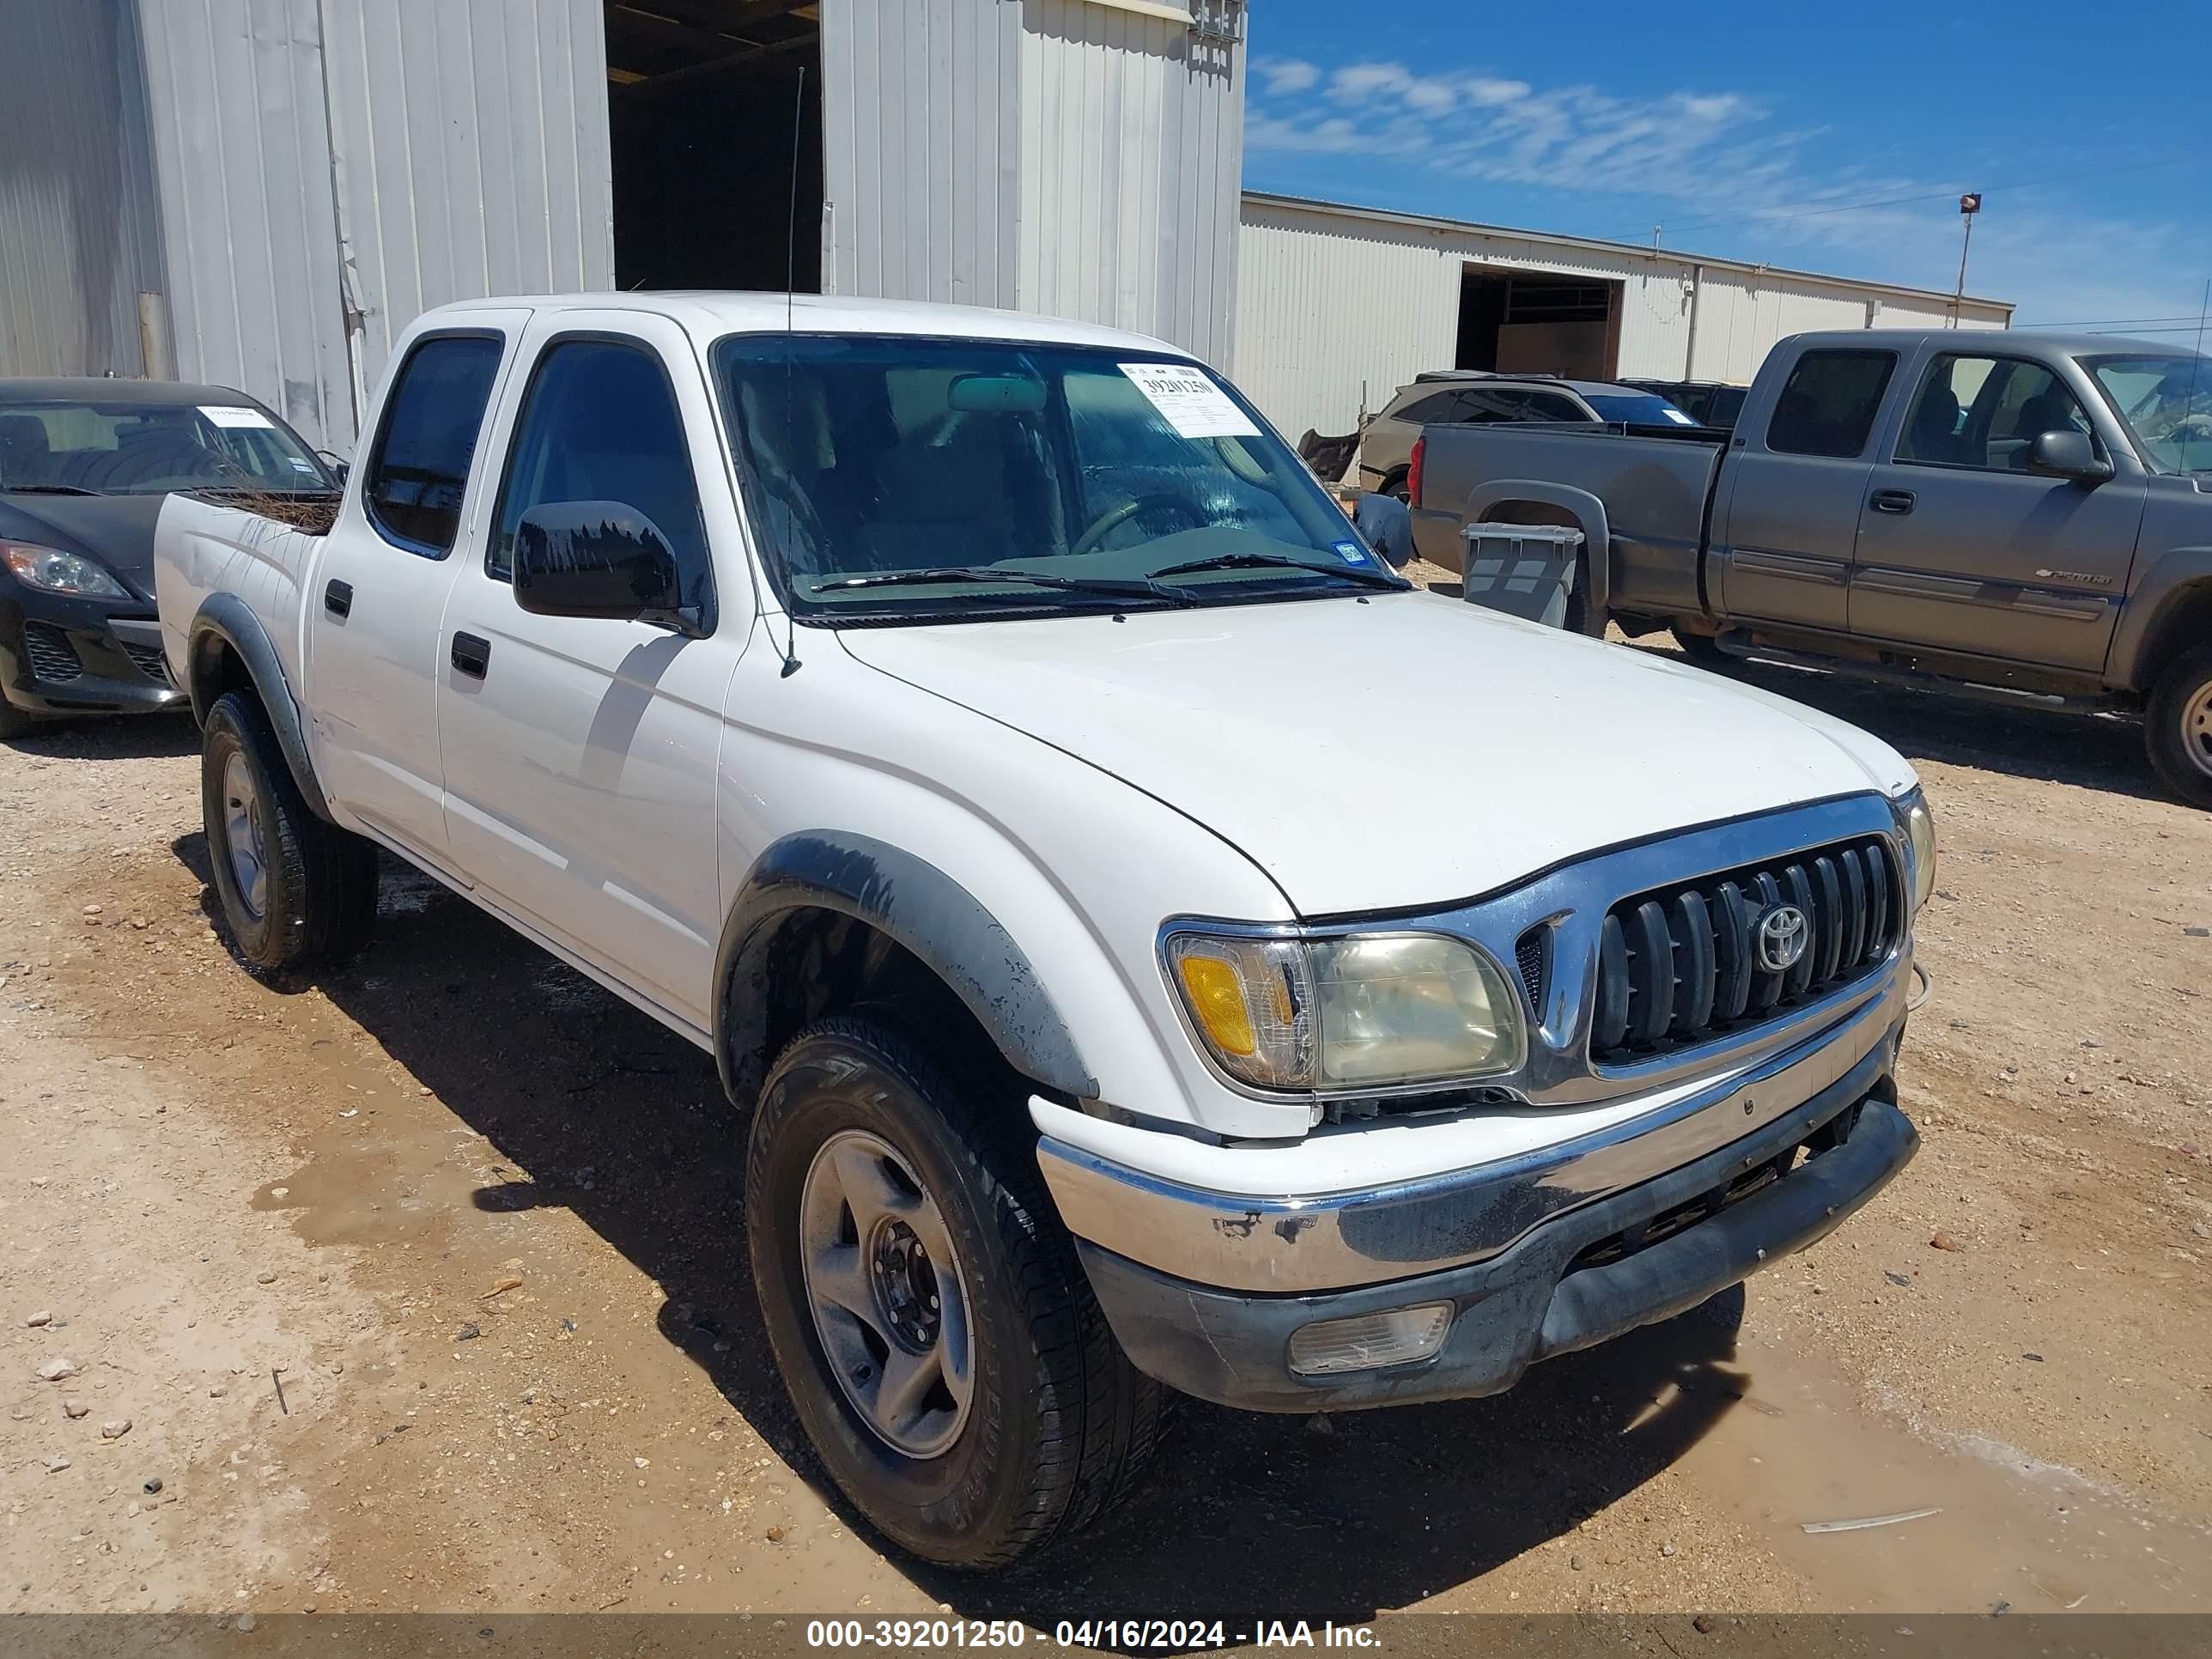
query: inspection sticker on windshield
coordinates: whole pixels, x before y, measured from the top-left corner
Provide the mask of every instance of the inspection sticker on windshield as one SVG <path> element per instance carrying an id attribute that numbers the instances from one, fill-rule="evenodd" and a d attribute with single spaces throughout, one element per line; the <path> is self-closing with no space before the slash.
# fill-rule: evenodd
<path id="1" fill-rule="evenodd" d="M 1121 363 L 1119 368 L 1181 436 L 1195 439 L 1229 436 L 1258 436 L 1258 428 L 1204 371 L 1194 366 L 1168 363 Z"/>
<path id="2" fill-rule="evenodd" d="M 1366 549 L 1359 544 L 1348 540 L 1340 540 L 1332 544 L 1332 549 L 1346 565 L 1363 566 L 1370 562 Z"/>
<path id="3" fill-rule="evenodd" d="M 274 424 L 265 415 L 255 409 L 240 406 L 202 405 L 199 411 L 215 426 L 224 428 L 270 428 Z"/>

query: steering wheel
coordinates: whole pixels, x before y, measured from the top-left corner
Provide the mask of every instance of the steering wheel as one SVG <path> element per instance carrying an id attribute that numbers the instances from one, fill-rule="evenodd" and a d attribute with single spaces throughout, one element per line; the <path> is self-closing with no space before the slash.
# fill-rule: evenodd
<path id="1" fill-rule="evenodd" d="M 1071 556 L 1087 555 L 1111 532 L 1139 514 L 1154 509 L 1173 510 L 1188 520 L 1194 528 L 1208 522 L 1202 510 L 1183 497 L 1162 491 L 1137 495 L 1103 512 L 1089 525 L 1069 550 Z"/>

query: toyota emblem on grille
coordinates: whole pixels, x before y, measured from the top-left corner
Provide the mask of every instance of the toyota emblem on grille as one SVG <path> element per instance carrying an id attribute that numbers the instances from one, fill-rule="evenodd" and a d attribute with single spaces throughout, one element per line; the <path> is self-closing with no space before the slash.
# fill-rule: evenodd
<path id="1" fill-rule="evenodd" d="M 1807 915 L 1796 905 L 1777 904 L 1765 911 L 1753 930 L 1759 964 L 1769 972 L 1781 973 L 1795 966 L 1804 955 L 1808 941 L 1809 930 Z"/>

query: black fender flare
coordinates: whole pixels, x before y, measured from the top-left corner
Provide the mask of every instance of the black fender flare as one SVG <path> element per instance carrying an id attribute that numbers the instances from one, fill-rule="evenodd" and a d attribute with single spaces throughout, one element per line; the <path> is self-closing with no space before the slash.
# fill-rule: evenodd
<path id="1" fill-rule="evenodd" d="M 187 686 L 195 720 L 204 726 L 218 691 L 218 660 L 225 646 L 235 653 L 243 664 L 266 713 L 297 787 L 310 809 L 325 822 L 335 822 L 309 757 L 299 708 L 275 647 L 260 620 L 240 598 L 229 592 L 211 593 L 198 610 L 188 629 L 186 655 Z"/>
<path id="2" fill-rule="evenodd" d="M 1611 556 L 1609 524 L 1604 501 L 1594 493 L 1568 485 L 1535 479 L 1501 479 L 1479 484 L 1468 495 L 1462 512 L 1463 525 L 1482 523 L 1485 514 L 1499 505 L 1523 501 L 1555 507 L 1569 514 L 1583 534 L 1588 603 L 1584 610 L 1596 637 L 1602 637 L 1610 602 Z"/>
<path id="3" fill-rule="evenodd" d="M 749 872 L 722 927 L 715 968 L 713 1038 L 725 1091 L 738 1103 L 751 1100 L 763 1079 L 769 1002 L 765 991 L 767 954 L 779 922 L 794 910 L 815 907 L 853 917 L 878 928 L 930 968 L 960 999 L 1018 1072 L 1073 1099 L 1095 1099 L 1099 1085 L 1085 1064 L 1069 1029 L 1021 947 L 992 914 L 955 879 L 920 857 L 880 841 L 849 831 L 812 830 L 788 835 L 767 848 Z"/>

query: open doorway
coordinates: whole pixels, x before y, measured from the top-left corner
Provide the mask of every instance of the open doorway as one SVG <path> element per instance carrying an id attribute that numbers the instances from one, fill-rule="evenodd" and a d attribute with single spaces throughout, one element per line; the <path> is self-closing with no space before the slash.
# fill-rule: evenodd
<path id="1" fill-rule="evenodd" d="M 615 275 L 621 289 L 784 289 L 787 268 L 798 290 L 819 292 L 823 180 L 819 5 L 792 0 L 607 0 L 605 9 L 609 87 Z M 797 158 L 797 208 L 791 210 L 794 147 Z M 798 99 L 801 68 L 805 70 L 803 107 Z"/>
<path id="2" fill-rule="evenodd" d="M 1571 379 L 1611 380 L 1618 371 L 1620 283 L 1469 265 L 1463 268 L 1455 367 L 1511 374 L 1547 374 Z"/>

